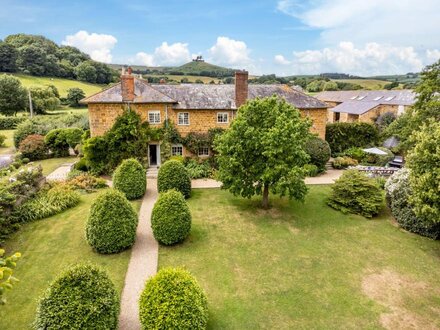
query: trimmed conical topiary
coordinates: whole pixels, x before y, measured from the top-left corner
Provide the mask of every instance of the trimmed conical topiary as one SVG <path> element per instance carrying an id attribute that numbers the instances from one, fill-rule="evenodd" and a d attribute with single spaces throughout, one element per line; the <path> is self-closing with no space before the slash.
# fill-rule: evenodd
<path id="1" fill-rule="evenodd" d="M 160 195 L 153 208 L 151 220 L 151 225 L 154 236 L 160 243 L 167 245 L 175 244 L 184 240 L 189 234 L 191 227 L 191 216 L 190 211 L 182 194 L 179 192 L 173 189 L 160 194 Z"/>
<path id="2" fill-rule="evenodd" d="M 144 168 L 138 160 L 133 158 L 131 159 L 126 159 L 118 166 L 113 175 L 113 187 L 124 193 L 127 199 L 131 200 L 136 199 L 141 197 L 145 194 L 146 190 L 146 172 Z"/>
<path id="3" fill-rule="evenodd" d="M 119 297 L 113 284 L 109 278 L 106 272 L 95 266 L 87 265 L 78 265 L 70 268 L 59 276 L 49 287 L 38 303 L 36 318 L 34 323 L 35 329 L 59 329 L 108 330 L 117 329 L 119 309 Z"/>
<path id="4" fill-rule="evenodd" d="M 88 243 L 99 253 L 116 253 L 128 248 L 134 244 L 136 235 L 136 231 L 138 220 L 137 215 L 132 206 L 121 191 L 113 189 L 108 189 L 101 193 L 92 204 L 86 226 L 86 238 Z"/>
<path id="5" fill-rule="evenodd" d="M 175 189 L 181 192 L 185 198 L 189 198 L 191 194 L 191 180 L 189 175 L 186 169 L 182 163 L 178 161 L 174 160 L 169 160 L 162 165 L 159 170 L 158 175 L 158 190 L 160 193 L 171 189 Z"/>

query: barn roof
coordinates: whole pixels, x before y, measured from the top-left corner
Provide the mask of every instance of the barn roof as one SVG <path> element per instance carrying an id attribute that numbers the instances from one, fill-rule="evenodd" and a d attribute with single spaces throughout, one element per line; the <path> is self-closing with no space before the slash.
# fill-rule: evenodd
<path id="1" fill-rule="evenodd" d="M 149 84 L 144 80 L 135 78 L 135 98 L 133 103 L 173 103 L 176 109 L 236 109 L 235 98 L 235 85 L 187 84 L 174 85 L 162 84 Z M 311 96 L 305 94 L 286 85 L 248 85 L 248 91 L 249 99 L 260 97 L 265 97 L 276 95 L 286 99 L 287 102 L 300 109 L 326 108 L 328 107 L 325 103 Z M 82 100 L 82 103 L 122 103 L 121 82 L 107 89 Z"/>
<path id="2" fill-rule="evenodd" d="M 357 90 L 353 91 L 325 91 L 317 94 L 316 97 L 320 100 L 326 102 L 335 102 L 340 103 L 348 101 L 361 102 L 376 102 L 380 104 L 395 105 L 413 105 L 416 99 L 416 93 L 411 90 L 376 90 L 372 91 L 362 90 Z"/>
<path id="3" fill-rule="evenodd" d="M 376 102 L 365 102 L 351 101 L 347 101 L 338 105 L 331 109 L 331 111 L 351 114 L 360 115 L 380 105 L 380 103 Z"/>

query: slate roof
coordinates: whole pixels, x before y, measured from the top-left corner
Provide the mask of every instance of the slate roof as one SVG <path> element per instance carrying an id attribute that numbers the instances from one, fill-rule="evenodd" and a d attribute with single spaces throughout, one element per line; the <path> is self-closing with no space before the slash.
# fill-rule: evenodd
<path id="1" fill-rule="evenodd" d="M 373 102 L 365 101 L 367 102 L 358 101 L 354 101 L 350 100 L 342 103 L 338 105 L 331 109 L 331 111 L 336 112 L 353 114 L 360 115 L 374 108 L 379 105 L 381 104 L 377 102 Z"/>
<path id="2" fill-rule="evenodd" d="M 315 97 L 322 101 L 332 102 L 336 102 L 340 103 L 348 101 L 361 102 L 376 102 L 380 104 L 395 105 L 413 105 L 416 99 L 416 93 L 411 90 L 376 90 L 372 91 L 360 90 L 354 91 L 325 91 L 317 94 Z M 388 100 L 386 99 L 391 98 Z"/>
<path id="3" fill-rule="evenodd" d="M 183 84 L 178 85 L 158 84 L 149 84 L 144 80 L 135 78 L 135 99 L 132 103 L 174 103 L 174 108 L 179 109 L 236 109 L 235 100 L 235 85 L 227 85 Z M 298 108 L 305 109 L 324 108 L 328 108 L 327 104 L 313 97 L 309 96 L 286 85 L 249 85 L 249 99 L 271 96 L 275 94 L 286 99 L 286 101 Z M 107 89 L 82 100 L 81 103 L 122 103 L 121 88 L 121 82 Z"/>

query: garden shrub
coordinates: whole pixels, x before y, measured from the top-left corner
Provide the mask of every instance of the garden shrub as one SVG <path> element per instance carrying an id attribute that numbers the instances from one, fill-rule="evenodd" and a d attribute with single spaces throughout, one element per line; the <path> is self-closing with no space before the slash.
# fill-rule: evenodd
<path id="1" fill-rule="evenodd" d="M 19 222 L 27 222 L 34 221 L 46 218 L 62 212 L 77 205 L 80 201 L 80 194 L 61 182 L 52 187 L 45 189 L 43 189 L 33 198 L 24 203 L 14 210 L 13 215 Z"/>
<path id="2" fill-rule="evenodd" d="M 171 189 L 175 189 L 181 192 L 185 198 L 189 198 L 191 194 L 191 180 L 188 172 L 182 163 L 174 160 L 169 160 L 162 165 L 159 170 L 157 183 L 159 193 L 164 192 Z"/>
<path id="3" fill-rule="evenodd" d="M 209 160 L 197 160 L 193 158 L 185 158 L 184 163 L 186 169 L 191 179 L 195 179 L 204 178 L 210 177 L 211 173 L 211 167 L 208 161 Z"/>
<path id="4" fill-rule="evenodd" d="M 164 245 L 171 245 L 183 241 L 188 236 L 191 229 L 191 216 L 190 211 L 182 194 L 179 192 L 173 189 L 160 194 L 160 195 L 153 208 L 151 220 L 151 225 L 155 239 Z"/>
<path id="5" fill-rule="evenodd" d="M 53 129 L 71 127 L 76 127 L 82 130 L 86 130 L 89 128 L 88 115 L 71 114 L 63 115 L 41 115 L 28 119 L 23 122 L 19 124 L 14 132 L 14 144 L 17 149 L 21 141 L 25 139 L 28 135 L 37 134 L 41 135 L 45 135 Z"/>
<path id="6" fill-rule="evenodd" d="M 95 190 L 95 189 L 99 189 L 108 187 L 106 180 L 94 176 L 88 173 L 85 173 L 80 171 L 74 170 L 75 173 L 69 178 L 68 185 L 75 189 L 83 190 L 87 192 L 91 192 Z"/>
<path id="7" fill-rule="evenodd" d="M 330 147 L 328 142 L 316 136 L 311 136 L 307 141 L 305 145 L 305 150 L 310 157 L 310 163 L 317 167 L 319 171 L 325 171 L 325 166 L 329 159 L 330 159 L 331 153 Z"/>
<path id="8" fill-rule="evenodd" d="M 194 277 L 187 271 L 180 268 L 163 268 L 156 275 L 148 280 L 141 295 L 139 303 L 139 313 L 142 329 L 206 329 L 208 320 L 208 307 L 206 295 Z"/>
<path id="9" fill-rule="evenodd" d="M 332 186 L 332 192 L 328 201 L 328 205 L 345 213 L 354 213 L 369 218 L 378 214 L 382 206 L 383 200 L 383 192 L 374 180 L 369 178 L 362 172 L 355 170 L 346 170 L 343 174 Z"/>
<path id="10" fill-rule="evenodd" d="M 386 197 L 387 203 L 395 219 L 402 228 L 411 232 L 434 239 L 440 239 L 440 223 L 434 223 L 427 221 L 416 215 L 410 202 L 410 198 L 412 194 L 412 191 L 410 183 L 410 169 L 404 168 L 392 174 L 385 184 Z"/>
<path id="11" fill-rule="evenodd" d="M 347 156 L 359 162 L 362 162 L 365 158 L 367 154 L 362 148 L 356 147 L 351 147 L 343 152 L 342 154 L 343 156 Z"/>
<path id="12" fill-rule="evenodd" d="M 37 329 L 75 329 L 106 330 L 117 329 L 119 309 L 119 297 L 114 285 L 110 279 L 107 273 L 96 266 L 88 264 L 81 264 L 69 268 L 55 279 L 40 299 L 38 303 L 37 311 L 34 326 Z"/>
<path id="13" fill-rule="evenodd" d="M 352 147 L 369 147 L 377 144 L 379 137 L 379 133 L 377 128 L 374 124 L 358 122 L 352 123 L 335 123 L 327 124 L 326 129 L 326 141 L 329 143 L 331 150 L 333 156 L 346 150 Z"/>
<path id="14" fill-rule="evenodd" d="M 80 158 L 74 165 L 74 169 L 77 170 L 87 172 L 89 170 L 89 166 L 88 168 L 86 160 L 83 156 L 83 158 Z"/>
<path id="15" fill-rule="evenodd" d="M 304 164 L 305 175 L 310 177 L 314 177 L 318 175 L 320 172 L 320 171 L 316 165 L 312 164 L 306 164 L 305 166 Z"/>
<path id="16" fill-rule="evenodd" d="M 11 130 L 16 128 L 18 124 L 19 124 L 26 120 L 28 118 L 26 117 L 0 117 L 0 130 Z"/>
<path id="17" fill-rule="evenodd" d="M 86 225 L 86 238 L 88 242 L 97 252 L 106 254 L 113 253 L 117 253 L 130 247 L 134 244 L 136 233 L 136 229 L 138 221 L 137 215 L 132 206 L 123 193 L 115 189 L 110 189 L 102 192 L 92 204 Z"/>
<path id="18" fill-rule="evenodd" d="M 127 199 L 131 200 L 136 199 L 141 197 L 145 194 L 146 190 L 146 172 L 144 168 L 138 160 L 132 158 L 123 161 L 116 169 L 113 175 L 113 187 L 124 193 Z"/>
<path id="19" fill-rule="evenodd" d="M 336 157 L 332 162 L 332 166 L 336 169 L 344 169 L 350 166 L 354 166 L 358 165 L 358 161 L 349 157 Z"/>
<path id="20" fill-rule="evenodd" d="M 167 160 L 174 160 L 179 162 L 184 163 L 185 159 L 183 156 L 179 155 L 174 155 L 176 156 L 172 156 Z"/>
<path id="21" fill-rule="evenodd" d="M 47 148 L 42 135 L 30 135 L 25 138 L 20 144 L 18 149 L 24 157 L 28 158 L 31 160 L 38 160 L 42 159 L 47 158 Z"/>
<path id="22" fill-rule="evenodd" d="M 54 129 L 48 132 L 44 140 L 47 146 L 50 150 L 53 153 L 54 157 L 65 157 L 69 156 L 69 145 L 66 140 L 64 136 L 64 130 L 60 128 L 56 129 Z"/>
<path id="23" fill-rule="evenodd" d="M 4 135 L 0 134 L 0 147 L 3 147 L 7 137 Z"/>

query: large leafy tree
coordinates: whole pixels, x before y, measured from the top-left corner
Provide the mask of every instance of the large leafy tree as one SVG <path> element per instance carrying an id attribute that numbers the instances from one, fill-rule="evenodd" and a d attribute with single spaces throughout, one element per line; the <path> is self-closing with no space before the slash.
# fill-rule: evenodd
<path id="1" fill-rule="evenodd" d="M 69 90 L 68 88 L 67 100 L 71 106 L 76 107 L 80 106 L 79 105 L 79 101 L 84 98 L 85 98 L 85 94 L 83 90 L 79 88 L 70 88 Z"/>
<path id="2" fill-rule="evenodd" d="M 425 68 L 421 74 L 421 81 L 415 89 L 415 92 L 418 94 L 416 103 L 404 114 L 388 126 L 384 133 L 388 136 L 397 136 L 401 142 L 401 146 L 404 151 L 411 149 L 414 145 L 413 141 L 410 139 L 411 133 L 418 131 L 423 124 L 430 120 L 440 121 L 440 60 L 435 63 Z"/>
<path id="3" fill-rule="evenodd" d="M 440 223 L 440 122 L 431 120 L 422 126 L 421 130 L 416 132 L 412 135 L 410 140 L 415 146 L 409 153 L 407 166 L 411 169 L 410 176 L 410 184 L 413 192 L 410 199 L 411 203 L 413 204 L 416 215 L 430 222 Z"/>
<path id="4" fill-rule="evenodd" d="M 283 99 L 274 96 L 267 98 L 251 100 L 239 108 L 237 116 L 232 123 L 230 129 L 216 139 L 215 148 L 218 153 L 219 171 L 219 178 L 224 188 L 237 195 L 248 198 L 258 194 L 263 196 L 262 204 L 263 208 L 269 208 L 269 190 L 282 196 L 287 195 L 292 199 L 303 200 L 307 191 L 304 181 L 304 174 L 303 167 L 309 159 L 305 150 L 305 143 L 309 135 L 310 121 L 301 117 L 300 112 Z"/>
<path id="5" fill-rule="evenodd" d="M 57 96 L 57 92 L 56 87 L 54 90 L 54 86 L 51 85 L 46 87 L 31 87 L 30 92 L 32 97 L 33 111 L 38 114 L 42 114 L 49 110 L 53 110 L 57 109 L 60 105 L 60 101 Z"/>
<path id="6" fill-rule="evenodd" d="M 26 90 L 22 86 L 20 81 L 15 77 L 8 75 L 4 74 L 0 76 L 0 114 L 5 115 L 13 115 L 20 111 L 24 110 L 26 106 Z"/>
<path id="7" fill-rule="evenodd" d="M 15 72 L 17 68 L 16 65 L 17 58 L 18 54 L 17 50 L 11 45 L 8 44 L 4 42 L 0 42 L 0 72 Z"/>

